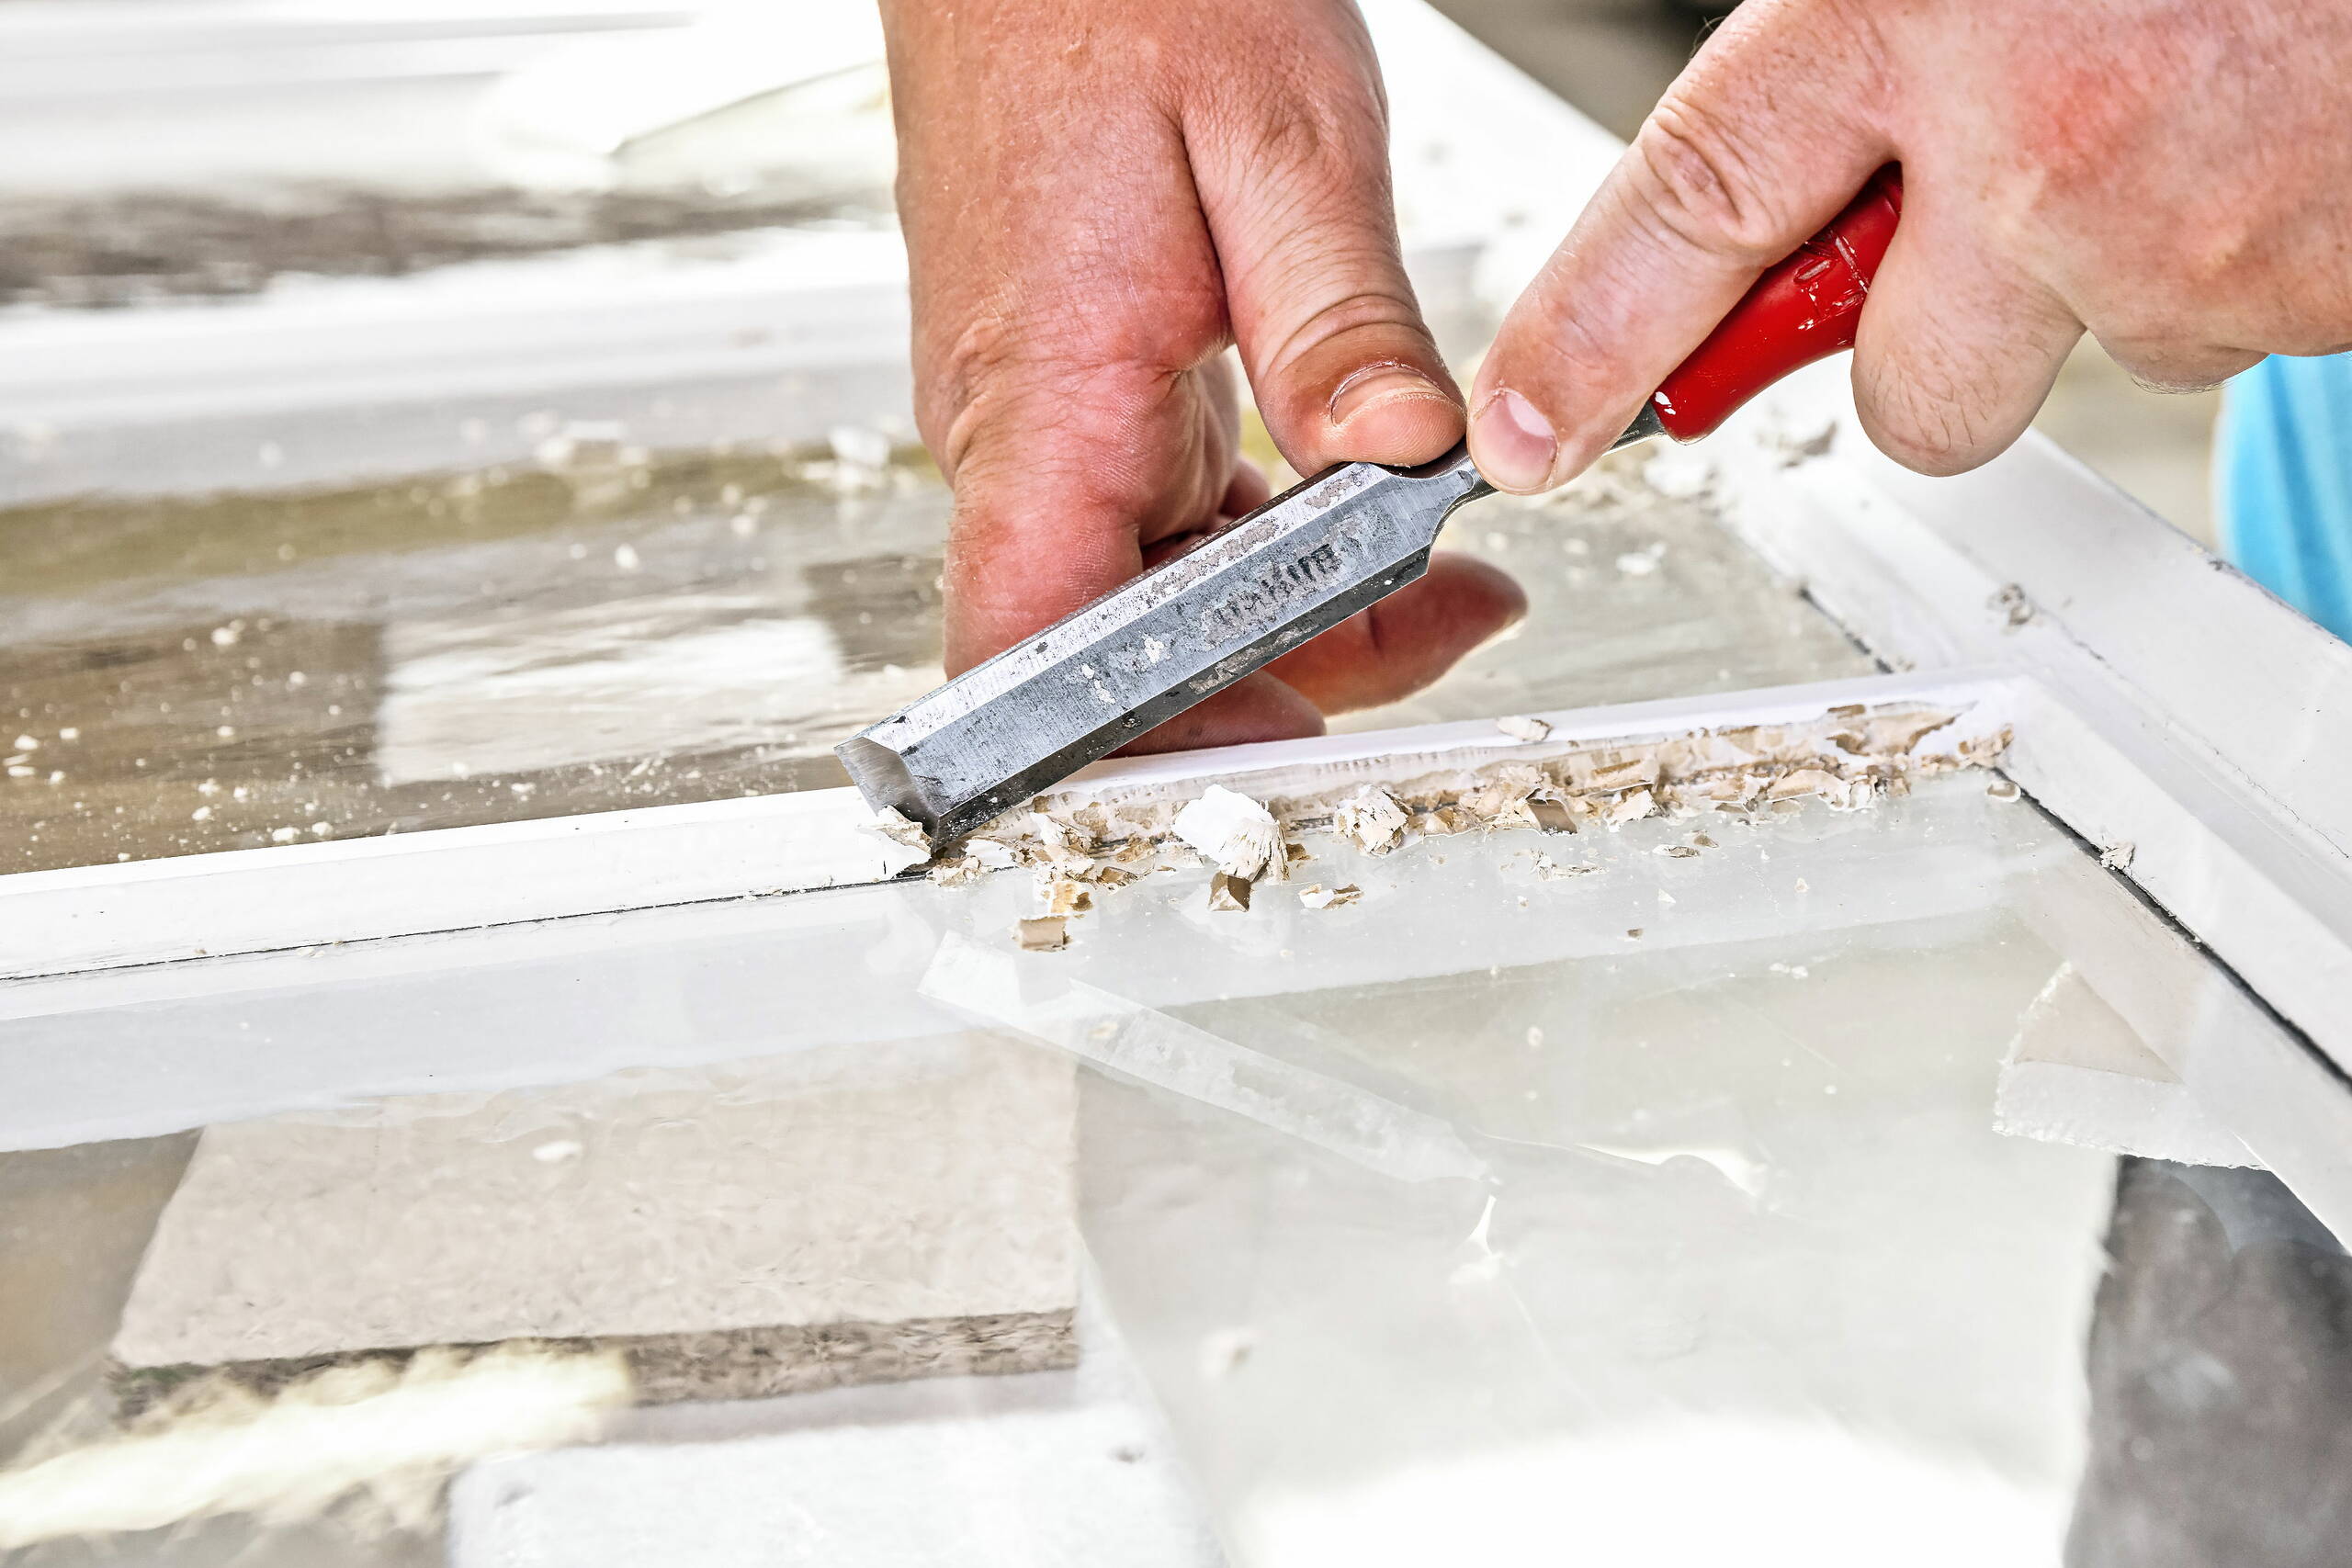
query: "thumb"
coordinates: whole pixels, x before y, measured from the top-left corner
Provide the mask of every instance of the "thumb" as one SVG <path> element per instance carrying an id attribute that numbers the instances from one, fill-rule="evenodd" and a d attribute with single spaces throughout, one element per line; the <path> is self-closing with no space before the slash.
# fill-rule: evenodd
<path id="1" fill-rule="evenodd" d="M 1871 110 L 1880 73 L 1870 29 L 1854 18 L 1855 0 L 1751 0 L 1718 29 L 1659 104 L 1558 250 L 1513 307 L 1481 367 L 1472 400 L 1471 447 L 1481 472 L 1502 490 L 1540 491 L 1581 471 L 1622 433 L 1655 388 L 1702 341 L 1764 269 L 1788 254 L 1838 211 L 1893 152 Z"/>
<path id="2" fill-rule="evenodd" d="M 1340 59 L 1302 68 L 1306 82 L 1287 73 L 1281 91 L 1240 114 L 1227 107 L 1186 130 L 1201 203 L 1218 253 L 1234 336 L 1267 429 L 1290 466 L 1305 475 L 1350 460 L 1413 465 L 1438 457 L 1461 439 L 1462 399 L 1424 322 L 1400 259 L 1390 186 L 1385 118 L 1368 43 L 1350 9 Z"/>

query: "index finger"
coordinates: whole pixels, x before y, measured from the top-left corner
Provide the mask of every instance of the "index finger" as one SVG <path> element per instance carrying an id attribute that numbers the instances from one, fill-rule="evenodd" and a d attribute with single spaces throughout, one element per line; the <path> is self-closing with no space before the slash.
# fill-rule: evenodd
<path id="1" fill-rule="evenodd" d="M 1764 269 L 1792 250 L 1844 207 L 1866 178 L 1894 154 L 1875 111 L 1881 68 L 1871 36 L 1850 0 L 1750 0 L 1711 39 L 1668 91 L 1564 242 L 1511 310 L 1474 385 L 1469 444 L 1481 471 L 1501 489 L 1530 493 L 1564 481 L 1589 465 L 1625 428 L 1650 393 L 1712 330 Z"/>

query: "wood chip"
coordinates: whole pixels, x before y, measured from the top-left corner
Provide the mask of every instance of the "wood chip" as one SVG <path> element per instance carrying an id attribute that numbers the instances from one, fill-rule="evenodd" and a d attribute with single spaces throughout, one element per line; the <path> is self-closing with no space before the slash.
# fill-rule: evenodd
<path id="1" fill-rule="evenodd" d="M 1591 787 L 1601 789 L 1616 789 L 1635 785 L 1647 786 L 1657 783 L 1660 775 L 1659 764 L 1655 757 L 1639 756 L 1596 762 L 1590 771 L 1589 781 Z"/>
<path id="2" fill-rule="evenodd" d="M 1059 951 L 1068 945 L 1067 921 L 1061 916 L 1022 919 L 1018 922 L 1017 934 L 1020 947 L 1025 951 L 1038 952 Z"/>
<path id="3" fill-rule="evenodd" d="M 1524 743 L 1535 743 L 1545 739 L 1551 734 L 1551 726 L 1544 720 L 1523 716 L 1512 716 L 1496 719 L 1497 729 L 1515 739 Z"/>
<path id="4" fill-rule="evenodd" d="M 1823 769 L 1805 768 L 1793 771 L 1774 781 L 1767 793 L 1775 802 L 1818 795 L 1832 795 L 1839 793 L 1840 780 Z"/>
<path id="5" fill-rule="evenodd" d="M 1251 879 L 1219 871 L 1212 878 L 1209 895 L 1209 908 L 1216 911 L 1245 911 L 1250 908 L 1252 886 Z"/>
<path id="6" fill-rule="evenodd" d="M 1531 799 L 1528 803 L 1528 809 L 1537 826 L 1547 833 L 1574 833 L 1577 831 L 1574 814 L 1566 802 L 1555 799 Z"/>
<path id="7" fill-rule="evenodd" d="M 1329 888 L 1315 885 L 1301 890 L 1299 897 L 1304 907 L 1319 909 L 1342 907 L 1359 902 L 1362 889 L 1352 884 Z"/>
<path id="8" fill-rule="evenodd" d="M 1424 833 L 1435 836 L 1449 835 L 1465 831 L 1479 825 L 1476 815 L 1459 806 L 1445 805 L 1426 812 L 1419 819 L 1419 827 Z"/>
<path id="9" fill-rule="evenodd" d="M 2012 780 L 2006 778 L 1996 778 L 1987 787 L 1986 794 L 1996 800 L 2007 801 L 2018 799 L 2020 793 L 2018 785 Z"/>
<path id="10" fill-rule="evenodd" d="M 1391 795 L 1376 786 L 1365 785 L 1334 809 L 1333 829 L 1365 853 L 1384 853 L 1394 847 L 1408 825 L 1408 816 Z"/>

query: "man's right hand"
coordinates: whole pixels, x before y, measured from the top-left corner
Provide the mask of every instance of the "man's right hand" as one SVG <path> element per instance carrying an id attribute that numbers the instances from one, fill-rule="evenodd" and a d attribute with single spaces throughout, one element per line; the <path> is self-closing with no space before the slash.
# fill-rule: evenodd
<path id="1" fill-rule="evenodd" d="M 1237 399 L 1224 352 L 1236 343 L 1270 433 L 1288 463 L 1304 474 L 1346 460 L 1414 464 L 1442 456 L 1463 434 L 1462 400 L 1422 323 L 1398 258 L 1388 181 L 1384 107 L 1369 38 L 1346 0 L 884 0 L 900 156 L 899 205 L 912 267 L 917 412 L 923 437 L 956 491 L 947 572 L 947 669 L 957 673 L 1126 581 L 1153 555 L 1266 500 L 1266 482 L 1238 454 Z M 1425 684 L 1523 611 L 1517 586 L 1483 563 L 1440 555 L 1424 579 L 1148 736 L 1141 750 L 1319 733 L 1325 714 L 1391 701 Z"/>
<path id="2" fill-rule="evenodd" d="M 1917 470 L 1953 473 L 1990 459 L 2024 431 L 2084 330 L 2145 383 L 2179 389 L 2212 384 L 2269 354 L 2329 354 L 2352 343 L 2352 5 L 2324 0 L 1747 0 L 1678 80 L 1547 266 L 1513 309 L 1480 371 L 1470 445 L 1483 473 L 1502 488 L 1531 492 L 1564 481 L 1587 466 L 1758 276 L 1842 208 L 1871 172 L 1891 161 L 1903 164 L 1904 215 L 1860 322 L 1852 371 L 1861 423 L 1876 445 Z"/>

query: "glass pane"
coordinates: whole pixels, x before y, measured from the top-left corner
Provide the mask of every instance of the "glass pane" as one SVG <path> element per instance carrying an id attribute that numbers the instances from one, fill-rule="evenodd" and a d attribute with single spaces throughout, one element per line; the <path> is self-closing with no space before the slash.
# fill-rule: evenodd
<path id="1" fill-rule="evenodd" d="M 0 797 L 0 873 L 842 784 L 831 745 L 935 683 L 946 494 L 911 441 L 902 254 L 888 204 L 888 116 L 873 21 L 854 7 L 800 6 L 389 17 L 223 2 L 139 33 L 66 7 L 0 17 L 28 78 L 0 81 L 0 145 L 70 145 L 73 158 L 0 160 L 0 686 L 9 693 Z M 1636 453 L 1546 504 L 1489 501 L 1462 514 L 1447 541 L 1511 570 L 1532 600 L 1528 621 L 1417 699 L 1339 721 L 1351 729 L 1781 683 L 1871 668 L 1838 630 L 1720 528 L 1710 499 L 1654 489 Z M 1374 17 L 1398 73 L 1398 175 L 1408 262 L 1431 326 L 1457 365 L 1485 343 L 1528 234 L 1502 234 L 1453 104 L 1497 105 L 1576 147 L 1574 117 L 1413 6 Z M 468 73 L 419 77 L 411 51 L 465 56 Z M 590 149 L 602 109 L 631 120 L 630 135 Z M 1563 192 L 1608 161 L 1597 133 Z M 565 146 L 594 167 L 548 173 Z"/>
<path id="2" fill-rule="evenodd" d="M 0 682 L 15 697 L 8 786 L 0 792 L 0 870 L 28 870 L 845 784 L 831 746 L 940 681 L 938 622 L 946 494 L 918 454 L 871 430 L 844 431 L 836 452 L 747 448 L 646 452 L 606 434 L 564 435 L 557 427 L 535 459 L 478 470 L 288 493 L 71 500 L 0 511 Z M 1363 728 L 1764 685 L 1871 671 L 1871 661 L 1717 524 L 1703 498 L 1668 498 L 1645 484 L 1635 454 L 1538 506 L 1495 499 L 1461 513 L 1447 541 L 1512 570 L 1531 593 L 1530 618 L 1418 698 L 1340 721 Z"/>
<path id="3" fill-rule="evenodd" d="M 1218 911 L 1198 867 L 1104 889 L 1059 952 L 1022 950 L 1031 877 L 881 886 L 23 985 L 0 994 L 0 1203 L 12 1241 L 0 1397 L 17 1467 L 0 1472 L 0 1538 L 35 1562 L 794 1562 L 1289 1563 L 1550 1560 L 1567 1548 L 1651 1562 L 1879 1563 L 1898 1534 L 1909 1561 L 2056 1562 L 2062 1540 L 2221 1526 L 2257 1506 L 2274 1529 L 2329 1539 L 2307 1498 L 2340 1375 L 2333 1313 L 2347 1268 L 2330 1233 L 2262 1171 L 2126 1162 L 2055 1137 L 2089 1125 L 2018 1090 L 2021 1066 L 2093 1060 L 2112 1089 L 2197 1111 L 2074 962 L 2054 909 L 2084 898 L 2137 915 L 2128 894 L 2035 810 L 1960 773 L 1873 808 L 1647 818 L 1614 831 L 1463 833 L 1374 858 L 1316 834 L 1292 880 Z M 1358 893 L 1313 908 L 1308 886 Z"/>

